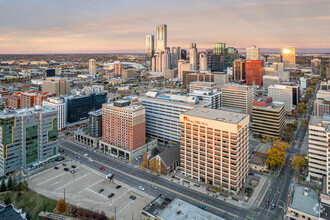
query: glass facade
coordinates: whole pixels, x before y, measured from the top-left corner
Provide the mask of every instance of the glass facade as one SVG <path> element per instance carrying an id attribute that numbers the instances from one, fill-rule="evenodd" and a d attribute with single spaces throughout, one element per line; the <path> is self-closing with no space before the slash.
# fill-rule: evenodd
<path id="1" fill-rule="evenodd" d="M 91 94 L 87 96 L 82 96 L 70 98 L 72 97 L 69 97 L 65 98 L 65 99 L 67 103 L 67 121 L 68 123 L 72 123 L 76 122 L 80 120 L 83 120 L 88 118 L 88 114 L 90 111 L 94 111 L 102 108 L 102 104 L 107 102 L 107 93 L 102 93 L 98 94 Z"/>
<path id="2" fill-rule="evenodd" d="M 213 46 L 213 54 L 222 55 L 226 54 L 225 53 L 226 45 L 226 43 L 214 43 Z"/>
<path id="3" fill-rule="evenodd" d="M 58 125 L 57 120 L 57 118 L 53 118 L 52 121 L 52 129 L 47 132 L 47 140 L 48 144 L 50 142 L 56 141 L 58 138 L 58 132 L 57 123 Z"/>
<path id="4" fill-rule="evenodd" d="M 3 150 L 2 148 L 3 154 L 3 158 L 7 158 L 7 145 L 13 142 L 12 136 L 13 137 L 12 133 L 12 129 L 15 125 L 15 118 L 7 118 L 5 119 L 1 118 L 0 120 L 1 138 L 1 142 L 3 146 Z"/>
<path id="5" fill-rule="evenodd" d="M 223 65 L 224 65 L 223 69 L 225 70 L 229 67 L 232 67 L 233 66 L 233 62 L 237 59 L 239 58 L 239 54 L 237 49 L 233 47 L 228 47 L 227 49 L 226 47 L 225 53 Z"/>
<path id="6" fill-rule="evenodd" d="M 26 128 L 26 135 L 25 139 L 26 143 L 25 151 L 26 155 L 26 164 L 31 164 L 37 161 L 38 161 L 38 125 L 33 125 L 31 126 Z"/>

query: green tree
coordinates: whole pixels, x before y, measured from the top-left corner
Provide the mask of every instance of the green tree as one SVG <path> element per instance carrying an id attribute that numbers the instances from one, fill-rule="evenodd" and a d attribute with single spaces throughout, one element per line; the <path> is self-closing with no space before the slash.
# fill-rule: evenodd
<path id="1" fill-rule="evenodd" d="M 0 188 L 0 192 L 5 192 L 7 189 L 5 182 L 5 181 L 6 180 L 2 179 Z"/>
<path id="2" fill-rule="evenodd" d="M 7 193 L 4 200 L 5 205 L 8 205 L 12 203 L 12 200 L 9 193 Z"/>
<path id="3" fill-rule="evenodd" d="M 259 133 L 257 136 L 258 139 L 262 139 L 263 138 L 262 134 Z"/>
<path id="4" fill-rule="evenodd" d="M 17 190 L 17 182 L 14 176 L 13 181 L 13 190 Z"/>
<path id="5" fill-rule="evenodd" d="M 10 191 L 14 190 L 13 189 L 13 181 L 11 176 L 10 175 L 7 183 L 7 189 Z"/>
<path id="6" fill-rule="evenodd" d="M 266 139 L 267 141 L 271 141 L 271 137 L 268 135 L 266 135 Z"/>

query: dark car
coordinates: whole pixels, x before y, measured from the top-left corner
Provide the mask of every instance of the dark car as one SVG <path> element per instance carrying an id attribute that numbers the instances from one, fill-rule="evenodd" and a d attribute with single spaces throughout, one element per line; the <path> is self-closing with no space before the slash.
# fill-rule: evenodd
<path id="1" fill-rule="evenodd" d="M 108 198 L 110 198 L 114 196 L 114 193 L 112 193 L 108 195 Z"/>
<path id="2" fill-rule="evenodd" d="M 133 200 L 137 199 L 135 198 L 137 197 L 133 195 L 132 194 L 129 198 Z"/>
<path id="3" fill-rule="evenodd" d="M 64 171 L 68 172 L 69 170 L 69 168 L 64 168 Z"/>
<path id="4" fill-rule="evenodd" d="M 74 165 L 70 166 L 73 168 L 76 168 L 76 166 Z"/>
<path id="5" fill-rule="evenodd" d="M 65 163 L 61 164 L 64 166 L 67 166 L 67 164 Z"/>
<path id="6" fill-rule="evenodd" d="M 102 188 L 98 190 L 98 193 L 101 193 L 105 190 Z"/>
<path id="7" fill-rule="evenodd" d="M 268 200 L 266 200 L 265 205 L 268 206 L 270 201 Z"/>
<path id="8" fill-rule="evenodd" d="M 54 169 L 58 170 L 59 169 L 56 165 L 54 168 Z"/>
<path id="9" fill-rule="evenodd" d="M 277 206 L 273 203 L 271 205 L 272 210 L 273 209 Z"/>
<path id="10" fill-rule="evenodd" d="M 254 175 L 254 172 L 250 171 L 249 170 L 248 175 Z"/>
<path id="11" fill-rule="evenodd" d="M 121 188 L 121 185 L 117 185 L 116 188 L 117 189 Z"/>

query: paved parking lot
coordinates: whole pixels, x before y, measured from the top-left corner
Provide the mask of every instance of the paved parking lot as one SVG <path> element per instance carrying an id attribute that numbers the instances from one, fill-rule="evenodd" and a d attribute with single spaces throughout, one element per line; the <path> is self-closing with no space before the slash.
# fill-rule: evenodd
<path id="1" fill-rule="evenodd" d="M 68 161 L 67 166 L 59 165 L 58 171 L 53 168 L 46 170 L 29 178 L 28 182 L 30 188 L 48 197 L 58 200 L 64 198 L 64 191 L 66 201 L 74 205 L 88 209 L 100 211 L 103 210 L 109 218 L 116 213 L 117 219 L 132 219 L 132 213 L 134 213 L 134 219 L 141 219 L 141 209 L 152 200 L 143 194 L 145 194 L 137 190 L 131 191 L 124 186 L 126 185 L 114 180 L 115 184 L 105 179 L 106 172 L 98 172 L 80 164 L 73 164 L 77 166 L 77 172 L 73 174 L 62 170 L 66 167 L 71 168 L 72 163 Z M 129 198 L 130 194 L 136 196 L 136 201 Z M 109 200 L 108 195 L 112 193 L 116 194 Z M 123 187 L 116 189 L 117 184 L 121 184 Z M 97 193 L 101 189 L 105 190 L 101 193 Z"/>

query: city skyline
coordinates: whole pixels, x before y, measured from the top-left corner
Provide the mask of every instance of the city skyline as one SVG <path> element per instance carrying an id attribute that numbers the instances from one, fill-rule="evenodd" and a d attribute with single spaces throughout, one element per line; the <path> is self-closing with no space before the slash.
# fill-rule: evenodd
<path id="1" fill-rule="evenodd" d="M 246 2 L 242 0 L 238 1 L 234 4 L 227 0 L 218 1 L 210 0 L 201 2 L 193 1 L 186 1 L 161 3 L 145 0 L 137 2 L 133 1 L 120 2 L 87 0 L 77 1 L 47 1 L 36 0 L 32 2 L 18 1 L 12 2 L 6 1 L 1 3 L 1 13 L 0 54 L 35 53 L 91 53 L 114 52 L 144 52 L 145 35 L 151 34 L 156 36 L 156 25 L 167 24 L 168 30 L 168 47 L 179 46 L 188 49 L 190 42 L 196 42 L 199 48 L 212 48 L 212 44 L 216 42 L 225 42 L 229 46 L 240 48 L 250 47 L 254 44 L 261 48 L 274 48 L 279 49 L 286 46 L 296 47 L 298 50 L 302 48 L 325 48 L 322 52 L 330 52 L 330 42 L 328 38 L 330 31 L 330 18 L 328 14 L 330 3 L 325 0 L 317 0 L 312 2 L 303 0 L 266 1 L 256 0 Z"/>

